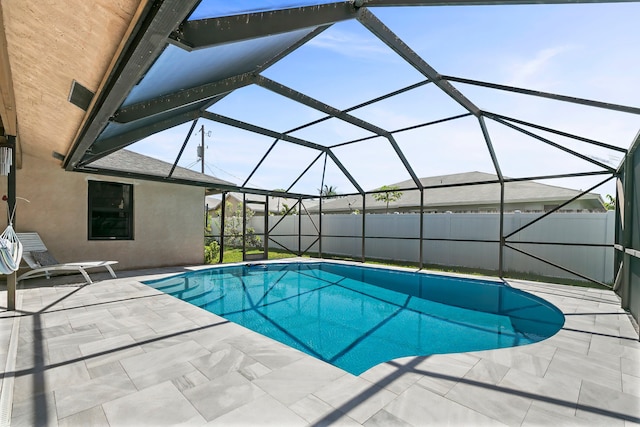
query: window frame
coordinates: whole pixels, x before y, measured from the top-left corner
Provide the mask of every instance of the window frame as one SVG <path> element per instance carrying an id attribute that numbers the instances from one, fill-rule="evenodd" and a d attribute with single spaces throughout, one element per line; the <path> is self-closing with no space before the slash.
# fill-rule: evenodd
<path id="1" fill-rule="evenodd" d="M 134 185 L 129 183 L 95 180 L 88 180 L 87 193 L 87 206 L 88 210 L 87 225 L 87 236 L 88 240 L 95 241 L 131 240 L 134 240 Z M 93 213 L 97 210 L 108 211 L 108 209 L 96 207 L 95 202 L 97 189 L 94 187 L 100 185 L 116 185 L 124 188 L 128 188 L 128 200 L 124 200 L 124 206 L 128 207 L 121 209 L 128 215 L 128 219 L 126 236 L 117 236 L 113 235 L 107 236 L 95 236 L 93 228 Z M 122 194 L 126 193 L 123 189 Z"/>

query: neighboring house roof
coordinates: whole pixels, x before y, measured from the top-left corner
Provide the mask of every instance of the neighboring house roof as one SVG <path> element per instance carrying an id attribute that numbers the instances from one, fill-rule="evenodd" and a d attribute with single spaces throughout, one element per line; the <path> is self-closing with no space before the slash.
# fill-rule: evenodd
<path id="1" fill-rule="evenodd" d="M 444 211 L 449 210 L 499 210 L 500 198 L 500 187 L 497 175 L 480 172 L 467 172 L 463 173 L 420 178 L 420 181 L 425 188 L 424 207 L 428 210 Z M 505 204 L 508 208 L 516 209 L 533 204 L 545 206 L 554 206 L 559 205 L 579 195 L 582 191 L 530 181 L 518 181 L 505 183 Z M 328 199 L 322 203 L 322 212 L 327 213 L 348 213 L 362 210 L 362 198 L 356 195 Z M 420 192 L 416 190 L 403 190 L 400 200 L 389 203 L 389 211 L 404 211 L 417 210 L 420 205 Z M 599 194 L 588 192 L 566 209 L 584 209 L 600 211 L 606 210 Z M 298 200 L 291 198 L 278 198 L 269 196 L 269 211 L 276 214 L 285 204 L 290 207 L 295 205 Z M 264 212 L 264 196 L 260 195 L 246 194 L 247 205 L 255 212 L 260 213 Z M 386 211 L 386 201 L 375 201 L 373 194 L 367 194 L 365 202 L 367 212 Z M 304 205 L 309 212 L 319 212 L 318 200 L 304 200 Z M 411 179 L 390 185 L 401 189 L 416 187 Z M 208 197 L 207 202 L 210 210 L 217 210 L 220 205 L 220 199 Z M 243 198 L 242 193 L 227 193 L 227 200 L 242 202 Z M 479 182 L 490 182 L 483 184 L 474 184 Z"/>
<path id="2" fill-rule="evenodd" d="M 283 209 L 286 204 L 291 209 L 298 201 L 298 199 L 292 198 L 287 198 L 268 196 L 269 212 L 273 213 L 277 213 Z M 247 206 L 256 213 L 264 213 L 264 208 L 265 196 L 247 193 L 245 197 L 246 197 Z M 210 211 L 218 209 L 220 206 L 221 199 L 214 197 L 207 197 L 206 202 Z M 231 192 L 227 194 L 227 201 L 233 201 L 238 203 L 243 201 L 243 193 Z M 304 205 L 309 209 L 309 201 L 304 201 Z M 312 203 L 317 204 L 317 202 Z"/>
<path id="3" fill-rule="evenodd" d="M 100 169 L 106 169 L 116 171 L 121 171 L 135 173 L 141 173 L 166 178 L 169 174 L 173 165 L 169 163 L 144 155 L 124 149 L 115 152 L 90 164 Z M 235 184 L 215 177 L 177 166 L 172 174 L 172 178 L 182 180 L 194 181 L 213 184 L 234 186 Z"/>
<path id="4" fill-rule="evenodd" d="M 496 208 L 500 203 L 500 185 L 496 183 L 425 189 L 424 204 L 425 208 L 433 210 L 445 210 L 449 208 L 477 207 Z M 505 183 L 505 203 L 509 205 L 531 203 L 538 203 L 552 205 L 558 205 L 578 195 L 581 191 L 529 181 L 521 181 Z M 496 175 L 480 172 L 463 173 L 422 178 L 419 180 L 424 187 L 451 185 L 498 180 Z M 323 212 L 349 212 L 357 209 L 362 211 L 362 199 L 358 196 L 349 196 L 325 201 L 322 206 Z M 420 191 L 402 191 L 402 196 L 399 201 L 389 203 L 389 210 L 406 210 L 420 206 Z M 599 194 L 589 193 L 580 198 L 582 209 L 604 210 L 603 203 Z M 386 209 L 386 203 L 382 201 L 376 201 L 370 193 L 366 198 L 365 204 L 367 211 L 378 211 Z M 415 187 L 415 183 L 411 179 L 393 184 L 401 189 Z"/>

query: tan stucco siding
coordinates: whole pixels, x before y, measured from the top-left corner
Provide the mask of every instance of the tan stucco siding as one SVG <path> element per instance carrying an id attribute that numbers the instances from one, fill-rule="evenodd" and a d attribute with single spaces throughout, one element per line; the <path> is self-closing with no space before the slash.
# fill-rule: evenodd
<path id="1" fill-rule="evenodd" d="M 47 161 L 25 155 L 23 166 L 17 173 L 17 196 L 29 199 L 29 203 L 18 200 L 16 214 L 16 231 L 37 231 L 53 255 L 61 262 L 92 260 L 119 260 L 118 269 L 126 269 L 178 265 L 203 264 L 203 208 L 204 192 L 203 188 L 69 172 L 64 171 L 56 161 Z M 88 241 L 88 180 L 96 180 L 134 184 L 134 240 Z M 6 178 L 2 177 L 0 184 L 6 189 Z"/>

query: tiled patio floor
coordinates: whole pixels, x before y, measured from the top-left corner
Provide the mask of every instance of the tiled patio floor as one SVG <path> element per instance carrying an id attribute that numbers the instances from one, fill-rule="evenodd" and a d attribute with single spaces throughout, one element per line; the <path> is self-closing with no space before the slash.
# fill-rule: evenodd
<path id="1" fill-rule="evenodd" d="M 119 272 L 120 279 L 105 279 L 92 285 L 57 285 L 61 279 L 29 281 L 29 287 L 18 290 L 19 311 L 0 313 L 0 367 L 5 366 L 1 402 L 12 402 L 11 421 L 12 426 L 52 425 L 73 426 L 206 425 L 210 426 L 257 425 L 291 426 L 356 425 L 374 426 L 577 425 L 605 425 L 609 427 L 640 424 L 640 345 L 636 332 L 613 292 L 556 285 L 510 281 L 512 285 L 551 301 L 566 314 L 566 325 L 556 336 L 537 344 L 508 349 L 399 359 L 378 365 L 358 377 L 148 287 L 138 282 L 172 271 Z M 16 361 L 11 361 L 10 336 L 15 321 L 18 329 Z M 6 292 L 1 293 L 0 305 L 6 308 Z M 9 417 L 5 407 L 1 416 Z"/>

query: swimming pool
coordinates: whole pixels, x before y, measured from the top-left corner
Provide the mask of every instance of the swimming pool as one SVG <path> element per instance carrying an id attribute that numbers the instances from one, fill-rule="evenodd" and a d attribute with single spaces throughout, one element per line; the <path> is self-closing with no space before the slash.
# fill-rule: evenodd
<path id="1" fill-rule="evenodd" d="M 399 357 L 473 351 L 525 345 L 543 340 L 555 334 L 564 325 L 564 316 L 557 308 L 542 299 L 497 281 L 471 279 L 326 262 L 297 262 L 293 263 L 271 263 L 220 267 L 182 274 L 163 279 L 143 283 L 319 358 L 356 375 L 380 363 Z"/>

